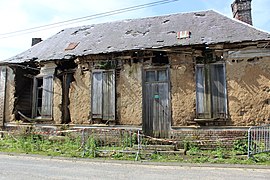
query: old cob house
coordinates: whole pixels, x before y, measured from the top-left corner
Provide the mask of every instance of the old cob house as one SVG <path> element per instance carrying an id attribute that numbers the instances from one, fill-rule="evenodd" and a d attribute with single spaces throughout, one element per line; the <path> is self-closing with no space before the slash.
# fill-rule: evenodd
<path id="1" fill-rule="evenodd" d="M 0 121 L 3 126 L 20 119 L 26 122 L 34 122 L 42 124 L 87 124 L 100 123 L 120 125 L 141 126 L 145 134 L 166 138 L 175 127 L 195 125 L 200 127 L 213 126 L 225 127 L 230 126 L 248 126 L 269 123 L 270 117 L 270 34 L 257 29 L 241 21 L 229 18 L 217 12 L 210 10 L 199 12 L 185 13 L 139 19 L 119 21 L 65 29 L 53 36 L 33 46 L 26 51 L 2 62 L 0 80 L 1 104 Z M 243 8 L 240 3 L 250 3 L 250 1 L 236 1 L 233 5 L 234 16 L 241 20 L 243 16 L 238 8 Z"/>

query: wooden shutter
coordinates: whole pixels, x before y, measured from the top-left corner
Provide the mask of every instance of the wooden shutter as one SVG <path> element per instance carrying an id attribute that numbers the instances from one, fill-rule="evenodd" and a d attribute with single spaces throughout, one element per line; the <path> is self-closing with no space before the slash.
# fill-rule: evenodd
<path id="1" fill-rule="evenodd" d="M 204 71 L 204 65 L 197 65 L 196 68 L 196 105 L 197 117 L 199 117 L 203 116 L 204 112 L 204 100 L 205 90 Z"/>
<path id="2" fill-rule="evenodd" d="M 42 99 L 42 103 L 41 116 L 44 117 L 50 118 L 52 117 L 53 97 L 53 76 L 45 76 L 47 77 L 43 77 L 43 84 Z"/>
<path id="3" fill-rule="evenodd" d="M 211 118 L 211 97 L 210 76 L 209 64 L 198 64 L 196 67 L 196 98 L 197 116 L 199 118 Z"/>
<path id="4" fill-rule="evenodd" d="M 104 72 L 103 73 L 103 97 L 103 118 L 101 119 L 106 120 L 115 120 L 115 78 L 114 71 L 106 71 Z"/>
<path id="5" fill-rule="evenodd" d="M 213 117 L 218 118 L 226 117 L 227 111 L 227 104 L 226 85 L 225 68 L 224 64 L 211 64 L 211 87 L 212 101 L 212 105 Z"/>
<path id="6" fill-rule="evenodd" d="M 103 100 L 102 94 L 103 96 L 102 89 L 102 73 L 103 75 L 102 71 L 97 71 L 99 72 L 93 72 L 92 75 L 92 117 L 95 118 L 102 118 L 102 98 Z"/>
<path id="7" fill-rule="evenodd" d="M 98 118 L 104 120 L 115 120 L 115 72 L 112 70 L 107 71 L 103 70 L 96 70 L 98 71 L 93 71 L 92 76 L 92 118 Z"/>
<path id="8" fill-rule="evenodd" d="M 197 118 L 203 118 L 207 119 L 212 118 L 225 118 L 227 113 L 227 104 L 226 85 L 225 68 L 224 64 L 197 64 L 196 67 L 196 108 Z"/>
<path id="9" fill-rule="evenodd" d="M 6 82 L 6 67 L 4 66 L 0 66 L 0 124 L 1 122 L 0 126 L 2 126 L 4 122 L 5 105 L 5 98 Z"/>

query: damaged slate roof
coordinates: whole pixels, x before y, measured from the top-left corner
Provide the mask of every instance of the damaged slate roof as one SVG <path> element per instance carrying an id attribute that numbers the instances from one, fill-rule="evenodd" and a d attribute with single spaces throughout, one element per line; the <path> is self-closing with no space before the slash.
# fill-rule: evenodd
<path id="1" fill-rule="evenodd" d="M 18 63 L 33 60 L 37 61 L 69 59 L 71 57 L 83 56 L 85 55 L 124 51 L 175 46 L 181 46 L 201 44 L 232 43 L 246 41 L 270 40 L 270 34 L 256 29 L 251 26 L 236 20 L 227 17 L 212 10 L 199 12 L 185 13 L 139 19 L 126 20 L 85 26 L 65 29 L 44 41 L 32 47 L 26 51 L 11 58 L 4 62 Z M 177 38 L 177 32 L 182 31 L 190 31 L 190 38 L 181 39 Z"/>

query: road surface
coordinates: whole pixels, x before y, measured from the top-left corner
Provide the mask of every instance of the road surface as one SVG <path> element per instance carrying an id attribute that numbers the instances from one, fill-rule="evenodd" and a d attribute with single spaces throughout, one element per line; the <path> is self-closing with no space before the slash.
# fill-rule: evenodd
<path id="1" fill-rule="evenodd" d="M 121 180 L 127 179 L 150 180 L 155 180 L 164 179 L 168 180 L 179 179 L 205 179 L 209 180 L 214 179 L 235 179 L 239 180 L 254 179 L 270 179 L 270 168 L 249 166 L 234 167 L 229 165 L 223 165 L 219 166 L 215 165 L 202 165 L 203 167 L 197 165 L 185 164 L 173 164 L 128 162 L 114 161 L 104 161 L 80 159 L 54 158 L 38 156 L 16 155 L 0 154 L 0 179 L 25 179 L 30 180 L 57 179 L 90 179 Z"/>

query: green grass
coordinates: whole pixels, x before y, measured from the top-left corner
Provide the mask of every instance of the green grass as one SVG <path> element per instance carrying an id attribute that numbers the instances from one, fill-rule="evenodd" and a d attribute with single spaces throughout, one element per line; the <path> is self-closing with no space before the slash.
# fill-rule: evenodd
<path id="1" fill-rule="evenodd" d="M 136 142 L 135 137 L 128 138 L 128 136 L 122 139 L 118 145 L 105 145 L 95 139 L 97 138 L 91 136 L 85 139 L 83 144 L 80 135 L 76 136 L 67 135 L 62 137 L 59 139 L 51 139 L 47 136 L 26 134 L 6 135 L 0 139 L 0 152 L 11 152 L 18 153 L 37 154 L 51 156 L 73 157 L 86 158 L 102 158 L 120 160 L 135 160 L 137 154 L 127 154 L 120 151 L 131 150 L 131 148 Z M 263 153 L 255 155 L 253 158 L 247 159 L 247 147 L 245 141 L 236 141 L 232 149 L 227 150 L 220 145 L 214 150 L 202 150 L 195 144 L 187 143 L 185 147 L 187 151 L 187 155 L 164 155 L 157 152 L 154 152 L 150 154 L 140 154 L 139 160 L 144 160 L 156 162 L 165 162 L 198 163 L 215 163 L 238 164 L 247 164 L 270 165 L 270 153 Z"/>

